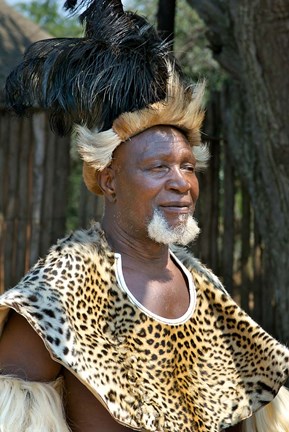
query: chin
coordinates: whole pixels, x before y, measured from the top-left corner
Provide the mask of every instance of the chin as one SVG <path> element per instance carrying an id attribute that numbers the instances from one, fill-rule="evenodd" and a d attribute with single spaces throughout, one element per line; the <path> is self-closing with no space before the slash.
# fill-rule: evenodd
<path id="1" fill-rule="evenodd" d="M 155 210 L 152 218 L 148 225 L 148 234 L 149 238 L 150 238 L 158 243 L 165 244 L 167 245 L 176 243 L 177 244 L 185 245 L 195 240 L 199 234 L 200 230 L 196 221 L 193 216 L 185 214 L 183 215 L 179 215 L 176 219 L 176 223 L 172 224 L 166 219 L 162 213 L 157 210 Z"/>

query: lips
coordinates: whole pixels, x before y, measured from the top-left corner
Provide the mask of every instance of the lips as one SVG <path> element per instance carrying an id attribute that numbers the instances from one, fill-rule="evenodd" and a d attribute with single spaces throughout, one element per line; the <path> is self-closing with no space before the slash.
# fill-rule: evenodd
<path id="1" fill-rule="evenodd" d="M 175 202 L 171 202 L 160 205 L 160 209 L 161 208 L 166 212 L 176 213 L 181 214 L 186 214 L 192 212 L 192 203 L 184 202 L 177 202 L 173 201 Z"/>

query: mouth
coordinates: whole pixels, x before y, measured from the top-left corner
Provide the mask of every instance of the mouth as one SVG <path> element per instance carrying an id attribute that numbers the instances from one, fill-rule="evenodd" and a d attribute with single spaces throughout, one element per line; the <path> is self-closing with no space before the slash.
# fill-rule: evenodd
<path id="1" fill-rule="evenodd" d="M 160 205 L 160 207 L 163 211 L 167 213 L 182 214 L 189 214 L 193 212 L 193 207 L 191 203 L 173 202 L 169 202 L 171 203 L 167 203 Z"/>

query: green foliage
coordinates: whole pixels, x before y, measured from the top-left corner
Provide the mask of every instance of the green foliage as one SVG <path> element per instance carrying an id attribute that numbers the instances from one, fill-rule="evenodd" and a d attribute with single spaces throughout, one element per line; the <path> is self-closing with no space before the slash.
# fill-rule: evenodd
<path id="1" fill-rule="evenodd" d="M 224 75 L 217 62 L 213 59 L 211 51 L 208 46 L 208 42 L 206 36 L 206 27 L 204 23 L 199 17 L 195 10 L 184 0 L 179 0 L 177 8 L 175 27 L 175 54 L 182 66 L 185 73 L 194 80 L 207 79 L 210 90 L 214 90 L 219 89 L 223 81 Z"/>
<path id="2" fill-rule="evenodd" d="M 59 3 L 55 0 L 32 0 L 29 2 L 20 2 L 16 4 L 16 9 L 37 24 L 44 30 L 56 37 L 79 37 L 82 33 L 82 29 L 76 17 L 68 17 L 59 7 Z"/>

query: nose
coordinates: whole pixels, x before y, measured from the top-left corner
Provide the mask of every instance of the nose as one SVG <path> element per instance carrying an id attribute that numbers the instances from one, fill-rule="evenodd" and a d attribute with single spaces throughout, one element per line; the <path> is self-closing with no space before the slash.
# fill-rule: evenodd
<path id="1" fill-rule="evenodd" d="M 191 186 L 191 184 L 187 177 L 186 173 L 182 171 L 179 167 L 175 167 L 170 170 L 170 174 L 168 179 L 166 183 L 166 188 L 169 190 L 174 190 L 180 193 L 186 193 L 190 190 Z"/>

